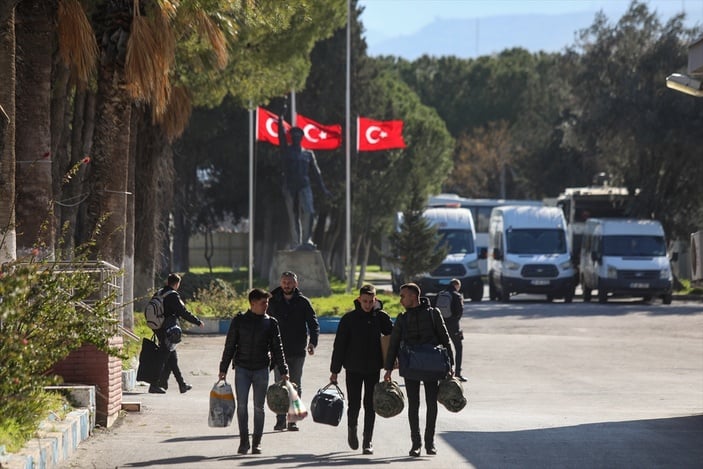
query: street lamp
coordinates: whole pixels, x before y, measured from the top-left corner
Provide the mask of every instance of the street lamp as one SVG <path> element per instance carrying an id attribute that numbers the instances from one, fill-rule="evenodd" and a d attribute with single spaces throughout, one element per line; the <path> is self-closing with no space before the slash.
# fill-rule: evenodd
<path id="1" fill-rule="evenodd" d="M 703 97 L 703 83 L 699 80 L 683 74 L 673 73 L 666 78 L 666 86 L 677 91 L 685 93 L 694 96 L 699 97 Z"/>

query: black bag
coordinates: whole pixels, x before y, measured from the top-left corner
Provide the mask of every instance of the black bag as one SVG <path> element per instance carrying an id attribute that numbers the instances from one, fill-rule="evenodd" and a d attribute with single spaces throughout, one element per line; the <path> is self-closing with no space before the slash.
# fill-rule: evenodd
<path id="1" fill-rule="evenodd" d="M 340 388 L 334 383 L 330 383 L 317 391 L 316 395 L 312 399 L 310 408 L 314 422 L 335 426 L 339 426 L 344 410 L 344 395 Z M 335 389 L 328 389 L 333 385 Z"/>
<path id="2" fill-rule="evenodd" d="M 141 351 L 139 357 L 139 364 L 137 372 L 137 381 L 141 381 L 153 384 L 157 382 L 163 366 L 162 355 L 160 354 L 158 345 L 152 340 L 143 337 Z"/>
<path id="3" fill-rule="evenodd" d="M 443 345 L 425 344 L 421 344 L 411 345 L 405 344 L 400 347 L 399 354 L 399 374 L 405 378 L 413 380 L 440 380 L 445 378 L 451 368 L 451 363 L 447 349 Z"/>

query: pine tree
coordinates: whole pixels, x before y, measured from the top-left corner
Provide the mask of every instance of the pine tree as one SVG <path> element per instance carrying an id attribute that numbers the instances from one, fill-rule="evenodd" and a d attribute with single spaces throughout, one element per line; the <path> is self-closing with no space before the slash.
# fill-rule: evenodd
<path id="1" fill-rule="evenodd" d="M 391 248 L 391 255 L 387 258 L 399 268 L 401 283 L 412 281 L 420 274 L 431 271 L 438 267 L 446 256 L 448 249 L 446 245 L 438 246 L 437 243 L 439 238 L 437 228 L 429 224 L 428 220 L 422 217 L 426 199 L 414 183 L 407 209 L 403 213 L 403 220 L 398 231 L 392 233 L 389 237 Z"/>

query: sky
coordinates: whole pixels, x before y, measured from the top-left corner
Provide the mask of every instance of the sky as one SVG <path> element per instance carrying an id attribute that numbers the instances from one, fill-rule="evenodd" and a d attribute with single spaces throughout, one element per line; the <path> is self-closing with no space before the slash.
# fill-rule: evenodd
<path id="1" fill-rule="evenodd" d="M 389 38 L 412 35 L 438 19 L 477 19 L 500 16 L 529 15 L 562 15 L 588 12 L 591 20 L 598 11 L 602 10 L 608 18 L 616 20 L 628 9 L 631 0 L 359 0 L 359 5 L 365 7 L 361 19 L 367 32 L 366 37 L 370 55 L 375 55 L 373 46 Z M 645 0 L 649 7 L 666 19 L 684 10 L 690 23 L 703 23 L 703 0 Z"/>

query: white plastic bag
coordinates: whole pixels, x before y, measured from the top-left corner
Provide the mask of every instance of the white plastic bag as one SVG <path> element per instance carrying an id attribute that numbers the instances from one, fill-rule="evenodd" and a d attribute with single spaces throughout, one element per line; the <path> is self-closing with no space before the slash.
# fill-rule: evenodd
<path id="1" fill-rule="evenodd" d="M 214 385 L 210 392 L 210 403 L 208 423 L 209 427 L 226 427 L 231 424 L 236 406 L 234 396 L 231 385 L 223 380 L 218 380 Z"/>
<path id="2" fill-rule="evenodd" d="M 304 419 L 308 415 L 308 411 L 292 385 L 289 380 L 285 380 L 285 384 L 288 390 L 289 397 L 290 403 L 289 409 L 287 415 L 287 422 L 293 422 L 298 421 Z"/>

